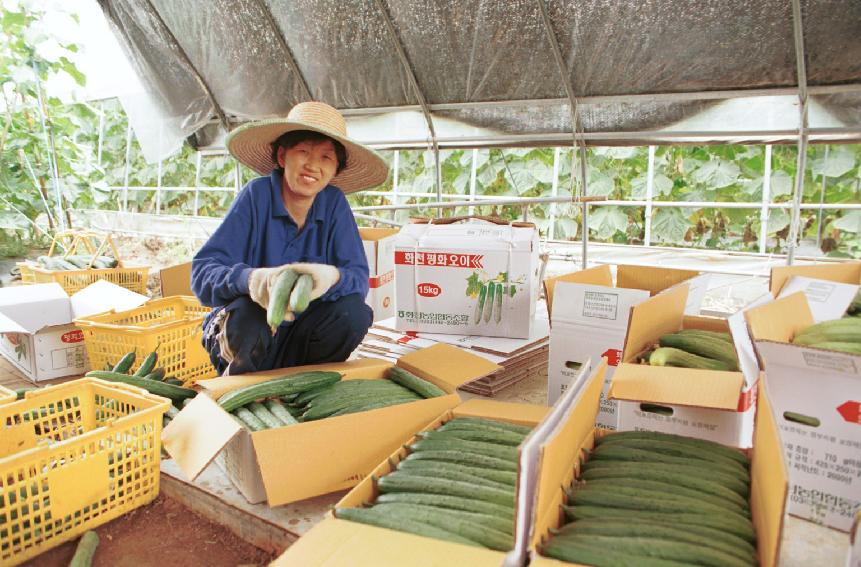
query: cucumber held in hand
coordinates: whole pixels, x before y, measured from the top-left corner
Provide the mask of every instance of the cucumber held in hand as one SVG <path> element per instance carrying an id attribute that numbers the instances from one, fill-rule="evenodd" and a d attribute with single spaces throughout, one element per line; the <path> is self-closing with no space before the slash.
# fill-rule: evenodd
<path id="1" fill-rule="evenodd" d="M 284 319 L 289 299 L 298 277 L 294 270 L 287 268 L 278 277 L 270 292 L 267 310 L 267 322 L 274 334 L 280 324 Z"/>
<path id="2" fill-rule="evenodd" d="M 301 274 L 298 278 L 289 299 L 289 310 L 297 315 L 306 310 L 310 302 L 310 295 L 313 288 L 314 282 L 313 278 L 307 274 Z"/>

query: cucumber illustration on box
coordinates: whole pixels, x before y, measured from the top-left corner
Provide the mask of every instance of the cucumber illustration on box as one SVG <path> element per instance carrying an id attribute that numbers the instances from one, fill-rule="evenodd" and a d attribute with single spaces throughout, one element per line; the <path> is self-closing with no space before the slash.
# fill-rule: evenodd
<path id="1" fill-rule="evenodd" d="M 474 324 L 501 324 L 503 317 L 503 311 L 505 303 L 513 298 L 517 292 L 517 285 L 523 282 L 509 281 L 507 272 L 501 272 L 493 279 L 474 271 L 467 279 L 466 296 L 477 299 L 472 320 Z"/>

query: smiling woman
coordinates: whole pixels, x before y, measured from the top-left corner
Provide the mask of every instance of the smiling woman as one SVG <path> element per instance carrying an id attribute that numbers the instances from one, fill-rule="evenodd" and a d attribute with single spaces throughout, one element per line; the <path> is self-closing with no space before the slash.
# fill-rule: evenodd
<path id="1" fill-rule="evenodd" d="M 343 116 L 330 105 L 308 101 L 295 106 L 285 119 L 267 120 L 242 126 L 232 132 L 226 144 L 233 156 L 262 175 L 250 181 L 239 194 L 220 226 L 196 255 L 192 264 L 192 289 L 204 305 L 215 307 L 204 323 L 204 343 L 218 372 L 236 374 L 292 366 L 345 360 L 366 334 L 373 316 L 364 300 L 368 290 L 368 266 L 359 232 L 344 193 L 380 185 L 387 178 L 387 165 L 377 154 L 347 138 Z"/>

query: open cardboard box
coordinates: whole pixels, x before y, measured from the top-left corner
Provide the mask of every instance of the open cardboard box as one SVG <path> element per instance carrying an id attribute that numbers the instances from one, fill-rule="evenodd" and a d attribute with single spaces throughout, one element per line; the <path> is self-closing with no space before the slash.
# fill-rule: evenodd
<path id="1" fill-rule="evenodd" d="M 735 326 L 725 319 L 685 315 L 687 287 L 683 285 L 653 297 L 633 308 L 621 363 L 615 372 L 608 396 L 618 401 L 619 429 L 645 429 L 702 438 L 736 447 L 749 447 L 752 441 L 755 406 L 755 386 L 759 379 L 759 370 L 752 352 L 752 345 L 740 315 L 735 318 Z M 683 329 L 700 329 L 732 333 L 741 370 L 732 372 L 656 366 L 636 363 L 638 357 L 664 335 Z"/>
<path id="2" fill-rule="evenodd" d="M 394 316 L 395 300 L 395 282 L 394 278 L 395 258 L 394 250 L 396 237 L 400 228 L 374 228 L 360 227 L 359 231 L 363 244 L 369 267 L 369 291 L 365 301 L 372 309 L 374 313 L 374 322 Z"/>
<path id="3" fill-rule="evenodd" d="M 789 466 L 792 484 L 789 513 L 845 531 L 850 529 L 854 515 L 861 505 L 861 384 L 861 356 L 814 347 L 790 344 L 796 333 L 814 323 L 814 308 L 825 312 L 818 320 L 839 319 L 848 304 L 835 302 L 830 305 L 809 303 L 804 293 L 798 292 L 748 311 L 747 322 L 764 370 L 768 394 L 773 401 Z"/>
<path id="4" fill-rule="evenodd" d="M 598 425 L 608 428 L 615 428 L 617 424 L 617 403 L 607 398 L 609 384 L 616 367 L 620 362 L 632 307 L 659 293 L 684 283 L 690 287 L 686 312 L 693 314 L 698 313 L 706 291 L 709 277 L 694 271 L 652 267 L 621 265 L 617 267 L 615 286 L 610 266 L 604 265 L 544 280 L 544 287 L 551 324 L 548 382 L 548 403 L 553 404 L 563 394 L 573 378 L 586 361 L 591 359 L 593 365 L 597 365 L 603 356 L 608 359 L 610 367 L 602 396 L 601 407 L 598 417 Z"/>
<path id="5" fill-rule="evenodd" d="M 824 280 L 841 283 L 858 285 L 861 281 L 861 261 L 849 261 L 838 263 L 829 263 L 814 265 L 791 266 L 772 268 L 770 275 L 769 290 L 774 297 L 778 297 L 783 289 L 784 285 L 793 277 L 802 277 L 820 280 Z"/>
<path id="6" fill-rule="evenodd" d="M 322 522 L 310 530 L 271 565 L 281 567 L 349 566 L 400 567 L 407 564 L 416 567 L 445 567 L 458 566 L 481 567 L 500 567 L 507 558 L 505 552 L 464 545 L 358 523 L 335 518 L 331 513 Z M 486 400 L 471 400 L 438 416 L 421 430 L 432 430 L 456 417 L 469 416 L 493 419 L 537 427 L 551 409 L 544 406 L 498 402 Z M 401 447 L 375 468 L 371 474 L 336 504 L 336 508 L 357 507 L 374 500 L 377 494 L 373 477 L 379 478 L 393 471 L 398 463 L 407 456 L 407 450 Z M 517 498 L 521 497 L 520 485 L 522 474 L 518 474 Z M 519 453 L 529 441 L 528 437 L 520 446 Z M 418 438 L 413 437 L 404 443 L 409 444 Z"/>
<path id="7" fill-rule="evenodd" d="M 448 345 L 437 345 L 400 357 L 397 365 L 439 386 L 447 395 L 373 410 L 249 433 L 215 402 L 222 394 L 240 387 L 300 372 L 315 370 L 330 370 L 342 373 L 345 380 L 357 378 L 383 379 L 391 363 L 373 359 L 307 366 L 211 379 L 199 383 L 207 395 L 199 395 L 173 419 L 163 432 L 162 440 L 164 447 L 190 479 L 196 478 L 217 455 L 227 475 L 249 501 L 255 503 L 267 500 L 271 507 L 355 486 L 382 460 L 403 444 L 405 440 L 437 416 L 461 402 L 455 388 L 499 370 L 499 366 L 456 347 Z"/>
<path id="8" fill-rule="evenodd" d="M 593 428 L 598 409 L 601 389 L 607 367 L 603 362 L 588 379 L 579 392 L 566 417 L 550 435 L 541 450 L 538 468 L 539 481 L 531 537 L 532 545 L 530 567 L 548 567 L 572 564 L 541 556 L 537 549 L 550 535 L 550 530 L 559 527 L 561 522 L 560 506 L 565 498 L 561 487 L 569 486 L 579 469 L 582 450 L 592 450 L 596 435 L 614 434 Z M 753 522 L 757 533 L 757 548 L 760 567 L 775 567 L 778 563 L 779 548 L 781 540 L 787 491 L 786 473 L 777 429 L 767 395 L 761 392 L 758 398 L 758 410 L 753 449 L 746 451 L 752 458 L 751 473 L 752 477 L 750 502 Z"/>

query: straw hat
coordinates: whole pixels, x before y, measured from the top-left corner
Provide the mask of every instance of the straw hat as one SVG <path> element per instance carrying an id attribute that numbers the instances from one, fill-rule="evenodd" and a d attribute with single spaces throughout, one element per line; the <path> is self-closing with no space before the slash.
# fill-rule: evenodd
<path id="1" fill-rule="evenodd" d="M 266 119 L 241 126 L 230 133 L 227 139 L 227 148 L 236 159 L 262 175 L 268 175 L 277 165 L 272 159 L 271 144 L 285 133 L 300 130 L 309 130 L 321 133 L 338 141 L 345 147 L 347 155 L 346 167 L 329 182 L 339 187 L 343 192 L 348 193 L 377 186 L 386 180 L 388 173 L 388 166 L 378 154 L 347 137 L 345 120 L 338 110 L 327 104 L 320 102 L 302 102 L 292 108 L 286 118 Z"/>

